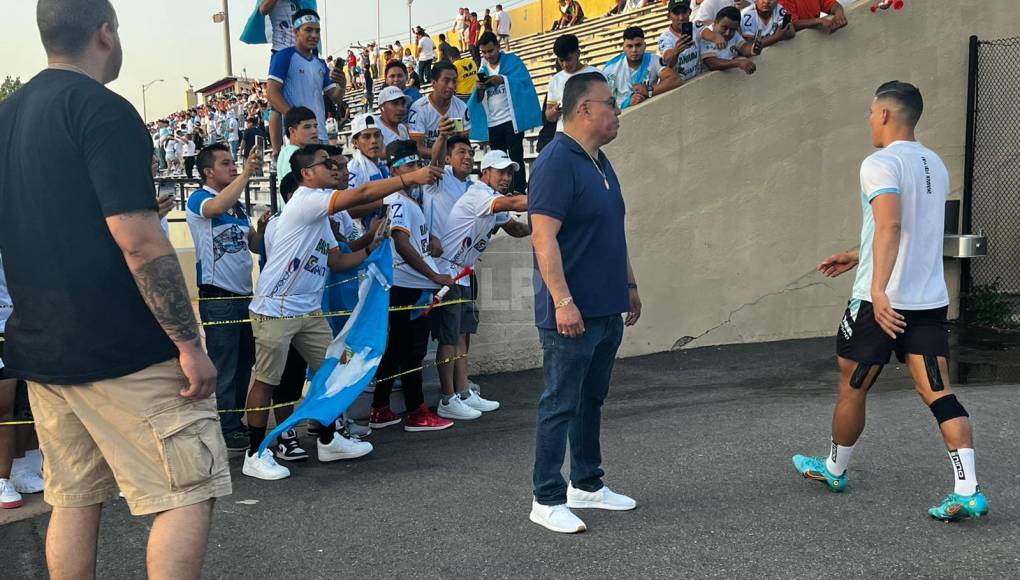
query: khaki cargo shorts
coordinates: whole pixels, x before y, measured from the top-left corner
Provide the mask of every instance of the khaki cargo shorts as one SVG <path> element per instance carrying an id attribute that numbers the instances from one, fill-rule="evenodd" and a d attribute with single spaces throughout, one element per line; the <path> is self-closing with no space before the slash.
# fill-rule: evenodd
<path id="1" fill-rule="evenodd" d="M 292 344 L 314 373 L 324 361 L 327 348 L 334 338 L 326 318 L 274 318 L 251 312 L 252 326 L 256 349 L 254 371 L 254 378 L 267 385 L 278 386 L 285 368 L 289 349 Z M 312 314 L 322 313 L 318 311 Z"/>
<path id="2" fill-rule="evenodd" d="M 231 493 L 231 482 L 225 444 L 220 431 L 215 396 L 199 400 L 184 398 L 178 394 L 188 383 L 176 358 L 120 378 L 79 385 L 52 385 L 29 382 L 29 394 L 44 462 L 45 502 L 58 507 L 85 507 L 118 498 L 118 490 L 123 494 L 133 515 L 145 515 L 195 504 Z"/>

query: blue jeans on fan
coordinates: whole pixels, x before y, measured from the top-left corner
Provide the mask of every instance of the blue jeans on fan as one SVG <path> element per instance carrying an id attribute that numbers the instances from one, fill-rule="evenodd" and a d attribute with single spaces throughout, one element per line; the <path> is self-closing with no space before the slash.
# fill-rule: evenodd
<path id="1" fill-rule="evenodd" d="M 216 399 L 218 410 L 240 409 L 245 407 L 255 353 L 253 333 L 250 323 L 244 323 L 209 326 L 205 327 L 205 341 L 208 354 L 217 371 Z M 200 316 L 203 322 L 243 320 L 250 318 L 248 308 L 251 300 L 243 298 L 229 299 L 233 294 L 222 290 L 209 292 L 200 287 L 199 297 L 224 297 L 228 299 L 199 301 Z M 221 428 L 225 438 L 243 431 L 242 418 L 244 413 L 220 413 Z"/>
<path id="2" fill-rule="evenodd" d="M 539 402 L 533 482 L 535 499 L 541 505 L 557 505 L 566 503 L 567 484 L 561 473 L 567 443 L 569 439 L 571 456 L 570 480 L 576 489 L 593 492 L 603 488 L 602 479 L 600 437 L 601 408 L 607 396 L 617 351 L 623 336 L 623 319 L 619 314 L 605 317 L 584 319 L 585 333 L 577 338 L 564 337 L 555 330 L 538 329 L 544 356 L 545 389 Z"/>

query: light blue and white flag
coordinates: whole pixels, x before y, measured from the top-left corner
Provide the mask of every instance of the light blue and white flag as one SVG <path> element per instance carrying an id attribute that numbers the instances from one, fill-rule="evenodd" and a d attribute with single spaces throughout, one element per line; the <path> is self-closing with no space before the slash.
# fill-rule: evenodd
<path id="1" fill-rule="evenodd" d="M 389 290 L 393 283 L 392 243 L 382 243 L 363 264 L 367 276 L 360 282 L 357 305 L 346 324 L 327 349 L 325 361 L 314 376 L 307 395 L 291 416 L 267 435 L 260 448 L 260 453 L 280 434 L 304 419 L 313 419 L 324 425 L 331 425 L 355 400 L 373 380 L 387 344 L 389 297 Z M 346 357 L 346 363 L 340 363 Z"/>

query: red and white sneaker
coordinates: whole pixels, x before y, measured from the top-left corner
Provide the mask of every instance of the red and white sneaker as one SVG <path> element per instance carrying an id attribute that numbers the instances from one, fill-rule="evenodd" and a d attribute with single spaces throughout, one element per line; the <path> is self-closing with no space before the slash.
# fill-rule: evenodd
<path id="1" fill-rule="evenodd" d="M 408 414 L 404 426 L 404 430 L 408 432 L 433 431 L 443 430 L 453 426 L 455 422 L 440 417 L 435 414 L 424 404 L 414 411 Z"/>
<path id="2" fill-rule="evenodd" d="M 401 416 L 393 411 L 389 406 L 379 408 L 373 408 L 370 416 L 369 427 L 372 429 L 381 429 L 401 422 Z"/>
<path id="3" fill-rule="evenodd" d="M 8 478 L 0 479 L 0 508 L 9 509 L 20 507 L 24 502 L 21 494 L 17 492 L 13 483 Z"/>

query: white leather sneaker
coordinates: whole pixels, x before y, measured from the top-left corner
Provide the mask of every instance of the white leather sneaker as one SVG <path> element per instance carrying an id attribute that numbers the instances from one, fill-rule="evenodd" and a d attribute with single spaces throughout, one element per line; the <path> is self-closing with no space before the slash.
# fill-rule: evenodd
<path id="1" fill-rule="evenodd" d="M 567 498 L 567 506 L 573 509 L 581 509 L 585 508 L 618 511 L 625 511 L 635 509 L 637 501 L 627 496 L 613 492 L 606 486 L 595 492 L 588 492 L 574 488 L 568 483 Z"/>
<path id="2" fill-rule="evenodd" d="M 476 410 L 483 412 L 490 412 L 496 410 L 500 407 L 500 403 L 496 401 L 488 400 L 481 397 L 480 395 L 473 391 L 468 391 L 470 394 L 468 398 L 462 400 L 463 403 Z"/>
<path id="3" fill-rule="evenodd" d="M 330 462 L 334 461 L 358 458 L 367 455 L 374 449 L 371 443 L 361 441 L 356 438 L 349 438 L 345 437 L 340 433 L 335 433 L 332 441 L 326 445 L 317 440 L 317 446 L 318 460 L 321 462 Z"/>
<path id="4" fill-rule="evenodd" d="M 437 407 L 437 414 L 441 417 L 453 420 L 473 420 L 481 417 L 482 412 L 467 405 L 460 397 L 455 395 L 451 397 L 448 403 L 444 403 L 440 401 Z"/>
<path id="5" fill-rule="evenodd" d="M 290 476 L 290 470 L 287 468 L 278 464 L 275 460 L 272 453 L 269 449 L 265 449 L 259 455 L 252 455 L 246 451 L 242 470 L 242 474 L 252 477 L 264 480 L 277 480 L 286 478 Z"/>
<path id="6" fill-rule="evenodd" d="M 580 533 L 586 531 L 586 527 L 583 521 L 571 512 L 566 504 L 562 504 L 550 506 L 543 505 L 533 500 L 532 508 L 529 519 L 533 522 L 557 533 Z"/>

